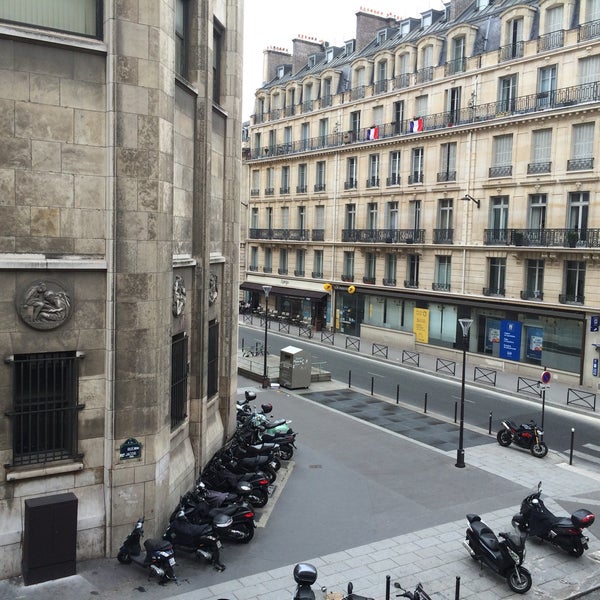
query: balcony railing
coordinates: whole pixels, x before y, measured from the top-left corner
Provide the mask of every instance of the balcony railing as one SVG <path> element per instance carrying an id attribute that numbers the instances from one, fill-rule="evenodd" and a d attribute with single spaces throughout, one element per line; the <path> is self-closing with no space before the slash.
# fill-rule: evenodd
<path id="1" fill-rule="evenodd" d="M 549 161 L 547 162 L 543 162 L 529 163 L 527 167 L 527 174 L 536 174 L 551 173 L 551 167 L 552 163 Z"/>
<path id="2" fill-rule="evenodd" d="M 450 127 L 467 126 L 473 123 L 524 115 L 543 110 L 560 109 L 581 104 L 600 101 L 600 82 L 594 82 L 547 92 L 531 94 L 514 98 L 509 101 L 499 101 L 467 107 L 457 111 L 449 111 L 423 116 L 423 132 Z M 367 142 L 376 144 L 377 140 L 371 140 L 366 133 L 371 128 L 364 128 L 351 132 L 336 132 L 323 136 L 289 142 L 269 148 L 264 152 L 264 147 L 252 148 L 249 160 L 269 159 L 273 156 L 277 156 L 308 152 L 321 148 L 334 148 L 349 144 Z M 379 140 L 392 137 L 413 136 L 409 126 L 410 119 L 378 125 Z"/>
<path id="3" fill-rule="evenodd" d="M 580 25 L 578 33 L 578 41 L 584 41 L 600 37 L 600 20 L 590 22 Z"/>
<path id="4" fill-rule="evenodd" d="M 260 190 L 258 189 L 251 189 L 250 193 L 252 197 L 255 197 L 260 195 Z"/>
<path id="5" fill-rule="evenodd" d="M 354 275 L 352 274 L 342 274 L 341 276 L 341 280 L 345 282 L 353 282 L 354 280 Z"/>
<path id="6" fill-rule="evenodd" d="M 289 186 L 287 187 L 281 187 L 280 190 L 280 194 L 282 195 L 286 195 L 290 193 L 290 189 Z"/>
<path id="7" fill-rule="evenodd" d="M 324 241 L 324 229 L 313 229 L 312 232 L 311 237 L 312 241 Z"/>
<path id="8" fill-rule="evenodd" d="M 264 192 L 265 194 L 265 196 L 270 196 L 274 195 L 274 188 L 270 187 L 272 188 L 265 188 Z"/>
<path id="9" fill-rule="evenodd" d="M 388 91 L 388 80 L 381 80 L 375 83 L 374 92 L 376 94 L 384 93 L 384 92 Z"/>
<path id="10" fill-rule="evenodd" d="M 287 275 L 288 273 L 288 269 L 284 267 L 282 268 L 278 268 L 278 274 L 281 275 Z"/>
<path id="11" fill-rule="evenodd" d="M 376 278 L 374 277 L 367 276 L 363 276 L 363 283 L 373 285 L 376 283 Z"/>
<path id="12" fill-rule="evenodd" d="M 391 287 L 396 286 L 396 279 L 394 278 L 384 278 L 382 281 L 383 286 L 386 286 Z"/>
<path id="13" fill-rule="evenodd" d="M 581 294 L 560 294 L 558 300 L 559 298 L 559 303 L 564 304 L 584 304 L 584 296 Z"/>
<path id="14" fill-rule="evenodd" d="M 371 177 L 366 180 L 366 187 L 369 188 L 375 187 L 379 187 L 380 181 L 378 177 Z"/>
<path id="15" fill-rule="evenodd" d="M 401 175 L 399 174 L 394 174 L 392 175 L 386 179 L 386 184 L 387 186 L 391 186 L 400 185 L 401 183 Z"/>
<path id="16" fill-rule="evenodd" d="M 434 68 L 431 66 L 427 67 L 422 68 L 424 69 L 417 70 L 416 74 L 416 78 L 417 84 L 428 82 L 433 80 L 433 76 Z"/>
<path id="17" fill-rule="evenodd" d="M 321 271 L 313 271 L 311 274 L 312 278 L 317 279 L 322 279 L 323 277 L 323 272 Z"/>
<path id="18" fill-rule="evenodd" d="M 498 61 L 503 62 L 520 58 L 524 56 L 524 41 L 519 41 L 512 44 L 505 46 L 499 48 L 498 53 Z"/>
<path id="19" fill-rule="evenodd" d="M 591 158 L 585 158 L 569 159 L 567 162 L 567 171 L 589 170 L 593 169 L 593 165 L 594 159 L 590 157 Z"/>
<path id="20" fill-rule="evenodd" d="M 543 300 L 543 292 L 540 290 L 521 290 L 520 295 L 521 299 L 526 300 Z"/>
<path id="21" fill-rule="evenodd" d="M 445 64 L 444 75 L 447 76 L 451 76 L 457 73 L 461 73 L 465 71 L 467 62 L 466 58 L 462 57 L 450 61 Z"/>
<path id="22" fill-rule="evenodd" d="M 565 31 L 563 30 L 559 30 L 542 35 L 538 38 L 537 49 L 538 53 L 547 51 L 558 48 L 563 47 L 564 43 Z"/>
<path id="23" fill-rule="evenodd" d="M 447 171 L 445 172 L 438 172 L 437 175 L 437 182 L 443 182 L 456 181 L 456 171 Z"/>
<path id="24" fill-rule="evenodd" d="M 409 280 L 404 280 L 404 287 L 407 288 L 418 288 L 419 286 L 418 281 L 416 280 L 411 280 L 413 279 Z"/>
<path id="25" fill-rule="evenodd" d="M 435 291 L 439 291 L 450 292 L 451 288 L 450 283 L 434 282 L 432 284 L 432 289 Z"/>
<path id="26" fill-rule="evenodd" d="M 324 183 L 316 183 L 314 186 L 314 191 L 317 192 L 322 192 L 326 190 L 326 184 Z"/>
<path id="27" fill-rule="evenodd" d="M 454 229 L 433 229 L 433 244 L 453 244 L 453 235 Z"/>
<path id="28" fill-rule="evenodd" d="M 505 165 L 503 166 L 493 166 L 489 168 L 489 178 L 507 177 L 512 176 L 512 165 Z"/>
<path id="29" fill-rule="evenodd" d="M 352 189 L 356 189 L 357 187 L 357 180 L 355 179 L 351 179 L 344 182 L 344 189 L 347 190 Z"/>
<path id="30" fill-rule="evenodd" d="M 299 277 L 304 277 L 305 275 L 305 271 L 303 270 L 294 270 L 294 276 Z"/>
<path id="31" fill-rule="evenodd" d="M 263 272 L 266 273 L 272 273 L 272 267 L 268 266 L 264 266 L 263 268 Z"/>
<path id="32" fill-rule="evenodd" d="M 302 241 L 308 240 L 309 230 L 305 229 L 273 229 L 269 228 L 265 229 L 254 228 L 250 228 L 249 233 L 249 239 L 268 240 Z"/>
<path id="33" fill-rule="evenodd" d="M 600 248 L 600 229 L 592 228 L 578 230 L 572 229 L 484 229 L 484 245 L 502 245 L 577 248 L 585 247 L 590 248 Z"/>
<path id="34" fill-rule="evenodd" d="M 484 296 L 505 296 L 505 289 L 503 288 L 491 287 L 485 287 L 482 292 Z"/>
<path id="35" fill-rule="evenodd" d="M 423 172 L 414 172 L 414 173 L 408 176 L 408 183 L 411 184 L 422 184 L 424 175 Z"/>
<path id="36" fill-rule="evenodd" d="M 342 232 L 342 242 L 365 243 L 424 243 L 425 237 L 425 229 L 344 229 Z"/>
<path id="37" fill-rule="evenodd" d="M 296 188 L 296 193 L 307 193 L 307 186 L 305 185 L 298 185 Z"/>

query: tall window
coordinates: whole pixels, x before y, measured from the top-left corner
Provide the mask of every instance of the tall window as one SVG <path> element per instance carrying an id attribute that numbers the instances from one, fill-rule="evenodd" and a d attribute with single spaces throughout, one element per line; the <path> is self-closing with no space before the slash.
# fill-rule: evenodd
<path id="1" fill-rule="evenodd" d="M 274 227 L 273 211 L 273 207 L 270 206 L 265 208 L 266 221 L 267 229 L 272 230 Z"/>
<path id="2" fill-rule="evenodd" d="M 322 95 L 321 93 L 322 101 L 322 107 L 327 107 L 332 105 L 332 81 L 331 77 L 322 79 Z"/>
<path id="3" fill-rule="evenodd" d="M 318 205 L 314 207 L 315 213 L 314 223 L 315 229 L 321 232 L 324 232 L 325 226 L 325 207 L 322 205 Z M 321 233 L 321 239 L 323 239 L 323 233 Z"/>
<path id="4" fill-rule="evenodd" d="M 420 256 L 416 254 L 409 254 L 407 258 L 407 279 L 405 282 L 405 287 L 416 288 L 419 286 L 419 274 Z"/>
<path id="5" fill-rule="evenodd" d="M 353 141 L 358 140 L 359 138 L 361 123 L 361 118 L 360 120 L 361 115 L 360 111 L 354 111 L 350 113 L 350 133 L 351 131 Z"/>
<path id="6" fill-rule="evenodd" d="M 582 261 L 565 261 L 564 295 L 560 300 L 566 303 L 574 303 L 583 304 L 584 298 L 586 264 Z"/>
<path id="7" fill-rule="evenodd" d="M 296 267 L 294 275 L 300 277 L 304 277 L 305 273 L 305 258 L 306 250 L 302 249 L 296 249 Z"/>
<path id="8" fill-rule="evenodd" d="M 568 161 L 567 170 L 573 170 L 591 169 L 593 167 L 594 149 L 594 123 L 574 124 L 572 130 L 572 136 L 571 159 Z"/>
<path id="9" fill-rule="evenodd" d="M 310 123 L 302 123 L 301 128 L 301 150 L 305 150 L 309 149 L 310 145 Z"/>
<path id="10" fill-rule="evenodd" d="M 403 100 L 399 101 L 395 101 L 393 104 L 393 125 L 395 134 L 402 132 L 404 127 L 404 101 Z"/>
<path id="11" fill-rule="evenodd" d="M 385 226 L 387 230 L 395 231 L 398 227 L 398 201 L 389 201 L 386 205 L 386 221 Z"/>
<path id="12" fill-rule="evenodd" d="M 499 103 L 498 112 L 511 112 L 515 110 L 515 104 L 517 96 L 517 74 L 500 78 L 499 83 Z"/>
<path id="13" fill-rule="evenodd" d="M 316 177 L 314 190 L 317 192 L 326 190 L 326 161 L 318 161 L 316 164 Z"/>
<path id="14" fill-rule="evenodd" d="M 368 174 L 367 187 L 379 187 L 379 154 L 370 154 L 369 157 L 369 169 Z"/>
<path id="15" fill-rule="evenodd" d="M 528 173 L 546 173 L 551 171 L 551 166 L 552 129 L 548 129 L 536 130 L 532 131 L 531 146 L 531 162 L 528 166 Z"/>
<path id="16" fill-rule="evenodd" d="M 187 416 L 186 411 L 187 406 L 188 354 L 188 341 L 185 333 L 181 333 L 173 336 L 172 341 L 171 367 L 170 400 L 171 429 L 174 429 L 184 421 Z"/>
<path id="17" fill-rule="evenodd" d="M 499 177 L 512 175 L 512 154 L 513 138 L 512 134 L 504 135 L 494 136 L 493 140 L 492 157 L 492 165 L 489 172 L 489 177 Z"/>
<path id="18" fill-rule="evenodd" d="M 279 253 L 279 268 L 278 273 L 284 275 L 288 273 L 288 252 L 287 248 L 280 248 Z"/>
<path id="19" fill-rule="evenodd" d="M 411 174 L 409 177 L 409 183 L 413 184 L 418 183 L 423 183 L 424 163 L 424 148 L 413 148 L 411 158 Z"/>
<path id="20" fill-rule="evenodd" d="M 421 200 L 416 199 L 409 202 L 409 209 L 410 221 L 411 227 L 415 230 L 419 230 L 421 227 Z"/>
<path id="21" fill-rule="evenodd" d="M 319 120 L 319 146 L 323 147 L 327 146 L 327 141 L 329 122 L 328 118 L 323 118 Z"/>
<path id="22" fill-rule="evenodd" d="M 186 0 L 176 0 L 175 21 L 175 73 L 183 78 L 187 78 L 187 38 L 188 16 L 189 2 Z"/>
<path id="23" fill-rule="evenodd" d="M 12 2 L 2 2 L 0 9 L 0 20 L 4 20 L 91 37 L 102 38 L 102 17 L 98 18 L 102 4 L 101 0 L 69 0 L 42 2 L 31 0 L 20 0 Z"/>
<path id="24" fill-rule="evenodd" d="M 256 196 L 260 194 L 260 171 L 258 170 L 253 170 L 252 173 L 252 181 L 251 194 L 252 196 Z"/>
<path id="25" fill-rule="evenodd" d="M 389 176 L 387 182 L 387 186 L 398 185 L 401 183 L 400 162 L 400 151 L 391 151 L 389 157 Z"/>
<path id="26" fill-rule="evenodd" d="M 375 253 L 371 252 L 367 252 L 365 255 L 365 265 L 364 282 L 374 284 L 376 280 L 376 257 Z"/>
<path id="27" fill-rule="evenodd" d="M 520 58 L 523 54 L 523 27 L 524 21 L 522 17 L 509 20 L 506 26 L 507 46 L 502 55 L 502 59 Z"/>
<path id="28" fill-rule="evenodd" d="M 434 232 L 434 242 L 439 243 L 453 243 L 453 200 L 448 198 L 438 199 L 437 229 Z"/>
<path id="29" fill-rule="evenodd" d="M 544 66 L 538 70 L 538 80 L 536 102 L 538 108 L 545 108 L 553 105 L 557 82 L 557 65 Z"/>
<path id="30" fill-rule="evenodd" d="M 313 250 L 313 271 L 312 276 L 315 278 L 323 278 L 323 250 Z"/>
<path id="31" fill-rule="evenodd" d="M 290 194 L 290 166 L 286 165 L 282 167 L 281 176 L 281 181 L 280 194 Z"/>
<path id="32" fill-rule="evenodd" d="M 209 320 L 208 335 L 208 347 L 207 370 L 207 395 L 209 398 L 218 393 L 218 387 L 219 377 L 218 373 L 219 355 L 219 337 L 220 329 L 218 320 Z"/>
<path id="33" fill-rule="evenodd" d="M 600 0 L 587 0 L 585 4 L 585 14 L 584 18 L 585 22 L 590 22 L 600 20 Z"/>
<path id="34" fill-rule="evenodd" d="M 450 291 L 451 275 L 451 256 L 443 255 L 436 256 L 435 279 L 434 289 L 442 291 Z"/>
<path id="35" fill-rule="evenodd" d="M 74 458 L 78 455 L 78 373 L 77 356 L 75 352 L 52 352 L 50 353 L 18 354 L 12 360 L 13 404 L 12 411 L 7 416 L 11 417 L 13 445 L 12 466 L 29 465 Z"/>
<path id="36" fill-rule="evenodd" d="M 369 202 L 367 205 L 367 229 L 372 230 L 377 229 L 377 220 L 378 208 L 377 203 L 373 202 Z"/>
<path id="37" fill-rule="evenodd" d="M 587 239 L 587 234 L 589 207 L 589 192 L 570 192 L 568 200 L 568 216 L 567 229 L 578 231 L 579 239 Z"/>
<path id="38" fill-rule="evenodd" d="M 284 129 L 283 135 L 283 139 L 284 147 L 285 152 L 290 152 L 292 148 L 292 127 L 287 125 Z"/>
<path id="39" fill-rule="evenodd" d="M 259 212 L 258 207 L 252 207 L 251 212 L 251 216 L 250 227 L 253 229 L 257 229 L 259 226 Z"/>
<path id="40" fill-rule="evenodd" d="M 215 20 L 213 23 L 213 50 L 212 48 L 213 66 L 212 72 L 213 78 L 213 101 L 217 104 L 222 105 L 221 96 L 223 69 L 223 51 L 225 32 L 223 26 Z"/>
<path id="41" fill-rule="evenodd" d="M 450 74 L 458 73 L 465 71 L 466 66 L 465 62 L 466 50 L 466 43 L 465 36 L 460 36 L 452 39 L 451 52 Z"/>
<path id="42" fill-rule="evenodd" d="M 354 280 L 354 251 L 344 251 L 343 258 L 343 269 L 342 280 L 350 281 Z"/>
<path id="43" fill-rule="evenodd" d="M 376 78 L 375 89 L 376 93 L 379 93 L 387 91 L 387 60 L 382 60 L 377 63 L 376 72 Z"/>
<path id="44" fill-rule="evenodd" d="M 546 194 L 533 194 L 529 196 L 529 211 L 528 220 L 530 229 L 535 229 L 540 230 L 545 228 L 546 224 L 546 218 L 547 198 Z"/>
<path id="45" fill-rule="evenodd" d="M 345 229 L 350 230 L 354 230 L 356 226 L 356 205 L 353 203 L 349 204 L 346 204 L 345 211 Z"/>
<path id="46" fill-rule="evenodd" d="M 253 245 L 250 249 L 250 263 L 249 267 L 251 271 L 257 271 L 258 269 L 258 247 L 254 246 Z"/>
<path id="47" fill-rule="evenodd" d="M 289 207 L 285 206 L 281 208 L 281 228 L 287 231 L 290 227 L 289 216 Z"/>
<path id="48" fill-rule="evenodd" d="M 540 259 L 528 259 L 526 263 L 526 287 L 524 295 L 526 299 L 542 299 L 544 286 L 543 287 L 544 271 L 544 261 Z"/>
<path id="49" fill-rule="evenodd" d="M 507 243 L 508 212 L 509 202 L 508 196 L 496 196 L 491 198 L 490 203 L 490 219 L 491 237 L 490 241 L 494 243 Z"/>
<path id="50" fill-rule="evenodd" d="M 385 258 L 385 269 L 383 285 L 395 286 L 397 277 L 397 253 L 386 253 Z"/>
<path id="51" fill-rule="evenodd" d="M 455 124 L 460 122 L 461 98 L 461 87 L 454 87 L 447 90 L 446 95 L 446 109 L 448 113 L 448 120 L 449 124 Z"/>
<path id="52" fill-rule="evenodd" d="M 307 164 L 298 164 L 298 174 L 297 193 L 307 193 Z"/>
<path id="53" fill-rule="evenodd" d="M 493 257 L 488 259 L 488 289 L 483 292 L 487 295 L 505 296 L 506 263 L 506 258 Z"/>
<path id="54" fill-rule="evenodd" d="M 266 169 L 266 182 L 265 195 L 273 195 L 274 193 L 275 168 L 270 167 Z"/>
<path id="55" fill-rule="evenodd" d="M 357 187 L 357 183 L 358 171 L 357 173 L 358 165 L 358 161 L 357 157 L 351 157 L 347 159 L 347 175 L 345 185 L 345 189 L 353 189 Z"/>
<path id="56" fill-rule="evenodd" d="M 270 248 L 265 248 L 264 251 L 264 272 L 268 273 L 272 272 L 272 249 Z"/>
<path id="57" fill-rule="evenodd" d="M 438 177 L 438 181 L 456 181 L 456 162 L 457 146 L 456 142 L 442 144 L 440 148 L 440 171 Z"/>
<path id="58" fill-rule="evenodd" d="M 297 215 L 298 229 L 302 230 L 303 232 L 306 228 L 306 207 L 304 206 L 298 206 Z"/>

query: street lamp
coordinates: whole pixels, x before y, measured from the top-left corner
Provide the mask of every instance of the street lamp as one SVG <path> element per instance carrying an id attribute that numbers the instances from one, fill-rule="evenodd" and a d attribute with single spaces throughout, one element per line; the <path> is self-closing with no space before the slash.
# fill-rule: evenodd
<path id="1" fill-rule="evenodd" d="M 465 319 L 459 319 L 463 334 L 463 350 L 462 373 L 461 389 L 460 412 L 459 437 L 459 444 L 457 452 L 457 460 L 455 466 L 459 468 L 465 468 L 464 455 L 464 413 L 465 391 L 466 356 L 466 349 L 469 337 L 469 332 L 473 322 L 473 320 L 464 318 Z"/>
<path id="2" fill-rule="evenodd" d="M 267 388 L 270 386 L 269 381 L 267 367 L 267 348 L 268 326 L 268 300 L 269 296 L 272 286 L 266 285 L 262 285 L 265 296 L 265 322 L 264 341 L 263 354 L 264 358 L 263 373 L 263 378 L 262 387 Z"/>

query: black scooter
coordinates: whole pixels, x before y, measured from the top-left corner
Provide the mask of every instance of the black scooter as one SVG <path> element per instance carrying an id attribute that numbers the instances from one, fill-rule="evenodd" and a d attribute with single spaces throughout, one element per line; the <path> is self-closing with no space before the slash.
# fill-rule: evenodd
<path id="1" fill-rule="evenodd" d="M 173 546 L 170 542 L 159 539 L 145 539 L 144 544 L 145 552 L 142 552 L 140 541 L 144 534 L 143 529 L 144 517 L 141 517 L 137 522 L 134 528 L 124 541 L 118 553 L 117 558 L 120 563 L 127 564 L 133 563 L 149 571 L 149 577 L 155 576 L 159 578 L 161 584 L 171 581 L 176 581 L 176 577 L 174 573 L 175 557 Z"/>
<path id="2" fill-rule="evenodd" d="M 312 564 L 306 563 L 299 563 L 295 565 L 293 572 L 294 579 L 297 585 L 294 595 L 293 600 L 315 600 L 315 594 L 311 587 L 315 582 L 317 578 L 317 569 Z"/>
<path id="3" fill-rule="evenodd" d="M 500 541 L 492 530 L 475 514 L 467 514 L 466 517 L 469 523 L 466 533 L 466 539 L 462 542 L 472 558 L 487 566 L 495 572 L 506 579 L 508 585 L 513 592 L 520 594 L 526 593 L 532 587 L 532 578 L 530 572 L 522 566 L 525 554 L 525 543 L 527 534 L 519 530 L 517 518 L 513 517 L 513 524 L 516 533 L 499 533 Z"/>
<path id="4" fill-rule="evenodd" d="M 203 558 L 218 571 L 224 571 L 226 567 L 220 561 L 220 550 L 222 544 L 216 531 L 231 526 L 232 518 L 224 515 L 216 516 L 212 524 L 206 523 L 201 525 L 192 523 L 187 519 L 182 509 L 176 518 L 169 525 L 162 537 L 175 547 L 177 551 L 195 555 L 198 558 Z"/>
<path id="5" fill-rule="evenodd" d="M 519 518 L 521 530 L 542 540 L 548 541 L 575 557 L 580 557 L 588 546 L 589 538 L 583 535 L 583 529 L 591 526 L 595 520 L 595 515 L 587 509 L 580 509 L 572 513 L 570 517 L 557 517 L 546 507 L 541 497 L 541 482 L 538 483 L 537 491 L 527 496 L 521 503 L 520 514 L 515 516 Z"/>

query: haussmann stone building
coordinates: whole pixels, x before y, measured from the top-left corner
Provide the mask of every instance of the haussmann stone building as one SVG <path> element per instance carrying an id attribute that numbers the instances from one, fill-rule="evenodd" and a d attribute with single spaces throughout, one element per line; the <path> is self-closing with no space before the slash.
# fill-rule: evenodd
<path id="1" fill-rule="evenodd" d="M 36 499 L 65 495 L 76 500 L 76 560 L 113 555 L 139 516 L 145 515 L 146 536 L 159 535 L 181 493 L 193 483 L 203 462 L 218 448 L 234 424 L 236 329 L 230 325 L 237 313 L 238 287 L 242 2 L 237 0 L 26 0 L 2 4 L 0 11 L 0 317 L 0 408 L 3 415 L 0 433 L 0 578 L 21 573 L 22 546 L 27 534 L 27 508 Z"/>

